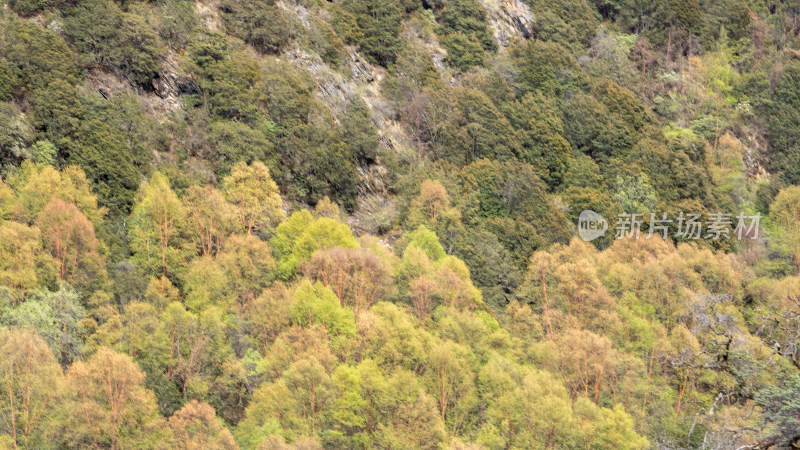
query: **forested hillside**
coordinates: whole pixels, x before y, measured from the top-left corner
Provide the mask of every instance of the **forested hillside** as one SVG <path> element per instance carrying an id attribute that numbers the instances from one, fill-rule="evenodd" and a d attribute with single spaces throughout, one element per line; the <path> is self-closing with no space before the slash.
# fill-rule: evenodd
<path id="1" fill-rule="evenodd" d="M 226 449 L 413 448 L 664 448 L 757 449 L 800 447 L 800 1 L 786 0 L 7 0 L 0 12 L 0 448 Z M 729 232 L 690 235 L 677 220 L 657 228 L 653 219 L 685 217 L 728 219 Z M 584 209 L 608 219 L 606 235 L 587 242 L 577 237 Z M 615 229 L 618 217 L 642 218 L 641 236 Z M 742 234 L 737 216 L 761 221 Z"/>

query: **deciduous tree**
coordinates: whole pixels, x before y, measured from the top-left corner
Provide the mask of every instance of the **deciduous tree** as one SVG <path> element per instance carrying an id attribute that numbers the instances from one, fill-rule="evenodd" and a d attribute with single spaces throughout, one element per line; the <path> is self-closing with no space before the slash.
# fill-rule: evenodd
<path id="1" fill-rule="evenodd" d="M 166 276 L 169 268 L 172 273 L 181 262 L 182 257 L 177 247 L 178 240 L 185 221 L 185 208 L 181 201 L 172 190 L 166 177 L 159 172 L 155 172 L 149 180 L 142 183 L 139 189 L 137 202 L 132 213 L 131 226 L 131 238 L 136 259 L 153 273 L 160 271 L 161 276 Z"/>
<path id="2" fill-rule="evenodd" d="M 778 233 L 782 238 L 794 265 L 800 275 L 800 187 L 796 186 L 790 186 L 779 192 L 772 204 L 770 208 L 770 217 L 775 223 L 778 228 Z"/>
<path id="3" fill-rule="evenodd" d="M 234 231 L 234 209 L 218 190 L 210 186 L 202 188 L 195 186 L 191 186 L 183 199 L 186 209 L 186 230 L 194 245 L 202 255 L 218 255 L 222 248 L 224 241 Z"/>
<path id="4" fill-rule="evenodd" d="M 182 408 L 174 413 L 169 419 L 169 424 L 172 434 L 171 446 L 176 449 L 189 450 L 197 450 L 210 448 L 221 449 L 239 449 L 230 431 L 221 424 L 213 408 L 206 403 L 202 403 L 192 399 Z"/>
<path id="5" fill-rule="evenodd" d="M 98 446 L 113 448 L 160 448 L 165 444 L 168 436 L 163 419 L 159 416 L 153 393 L 142 386 L 145 375 L 130 358 L 103 346 L 87 362 L 79 361 L 73 364 L 67 372 L 68 398 L 63 405 L 63 430 L 61 435 L 64 444 Z"/>
<path id="6" fill-rule="evenodd" d="M 12 328 L 2 328 L 0 332 L 0 430 L 10 435 L 13 448 L 39 448 L 49 446 L 53 444 L 48 434 L 53 424 L 54 412 L 58 407 L 63 386 L 63 373 L 47 345 L 35 331 Z"/>
<path id="7" fill-rule="evenodd" d="M 358 313 L 367 309 L 377 301 L 384 299 L 390 288 L 392 280 L 391 271 L 387 264 L 372 252 L 365 249 L 345 249 L 338 247 L 332 249 L 320 250 L 314 254 L 308 264 L 307 274 L 314 279 L 319 280 L 333 289 L 339 299 L 342 306 L 351 307 Z"/>
<path id="8" fill-rule="evenodd" d="M 269 169 L 262 163 L 257 161 L 248 166 L 245 162 L 239 163 L 232 168 L 231 173 L 222 183 L 222 192 L 226 199 L 236 207 L 235 212 L 242 230 L 248 233 L 253 233 L 277 224 L 285 215 L 282 209 L 282 205 L 277 186 L 270 176 Z"/>
<path id="9" fill-rule="evenodd" d="M 95 228 L 85 215 L 80 212 L 76 206 L 54 197 L 44 208 L 37 218 L 37 224 L 41 230 L 44 249 L 49 252 L 58 265 L 57 275 L 59 279 L 80 287 L 97 286 L 106 275 L 105 270 L 105 262 L 99 251 L 99 242 L 95 235 Z"/>

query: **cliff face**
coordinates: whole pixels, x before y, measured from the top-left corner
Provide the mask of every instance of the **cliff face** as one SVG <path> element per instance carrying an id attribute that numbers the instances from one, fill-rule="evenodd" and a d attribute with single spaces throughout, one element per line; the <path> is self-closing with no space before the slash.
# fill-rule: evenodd
<path id="1" fill-rule="evenodd" d="M 383 152 L 408 153 L 414 145 L 406 126 L 397 120 L 396 105 L 384 97 L 382 83 L 387 73 L 385 68 L 369 62 L 356 46 L 348 44 L 342 65 L 334 68 L 310 47 L 305 39 L 294 39 L 276 56 L 307 73 L 314 85 L 313 96 L 330 109 L 334 121 L 338 124 L 349 103 L 358 97 L 369 109 L 371 121 L 377 130 Z M 106 96 L 124 93 L 136 95 L 145 109 L 165 121 L 168 114 L 179 113 L 184 107 L 183 96 L 199 94 L 200 90 L 196 76 L 185 71 L 181 64 L 187 55 L 169 49 L 160 56 L 161 71 L 145 86 L 134 86 L 117 73 L 99 66 L 90 71 L 86 80 L 87 88 Z M 485 10 L 490 32 L 498 47 L 502 49 L 516 40 L 533 39 L 535 23 L 530 7 L 521 0 L 480 0 L 480 4 Z M 407 26 L 403 32 L 404 38 L 416 40 L 426 47 L 443 80 L 450 85 L 456 85 L 455 77 L 446 67 L 447 52 L 439 42 L 439 36 L 430 31 L 436 22 L 423 19 L 422 30 L 417 29 L 420 25 Z M 280 1 L 275 4 L 290 18 L 299 35 L 312 32 L 315 23 L 323 22 L 328 23 L 332 20 L 330 13 L 322 9 L 310 8 L 301 2 Z M 389 195 L 384 178 L 387 172 L 380 159 L 373 164 L 359 167 L 359 196 L 379 197 L 381 202 L 387 201 Z M 226 33 L 226 26 L 221 16 L 219 2 L 210 0 L 195 1 L 194 9 L 201 26 L 214 32 Z M 267 57 L 259 52 L 250 52 L 254 58 L 261 60 Z M 374 197 L 367 202 L 378 201 Z"/>
<path id="2" fill-rule="evenodd" d="M 529 6 L 520 0 L 480 0 L 486 10 L 492 31 L 495 39 L 499 46 L 504 47 L 509 45 L 515 38 L 526 39 L 533 38 L 535 33 L 535 20 Z"/>

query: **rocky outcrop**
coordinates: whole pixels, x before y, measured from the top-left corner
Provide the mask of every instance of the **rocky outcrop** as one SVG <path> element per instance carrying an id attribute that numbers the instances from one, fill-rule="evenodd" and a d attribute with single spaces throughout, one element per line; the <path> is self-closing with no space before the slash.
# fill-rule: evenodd
<path id="1" fill-rule="evenodd" d="M 521 0 L 480 0 L 487 11 L 489 21 L 496 41 L 500 47 L 506 47 L 516 39 L 531 39 L 535 34 L 535 24 L 533 15 L 528 5 Z"/>
<path id="2" fill-rule="evenodd" d="M 181 107 L 180 96 L 183 95 L 198 94 L 200 90 L 199 86 L 189 77 L 182 71 L 178 62 L 178 57 L 174 52 L 170 50 L 165 55 L 162 61 L 160 74 L 152 80 L 151 86 L 154 94 L 164 102 L 165 109 L 169 111 L 173 111 Z"/>
<path id="3" fill-rule="evenodd" d="M 177 56 L 173 51 L 169 50 L 162 55 L 160 72 L 146 85 L 133 84 L 118 73 L 97 66 L 88 71 L 84 85 L 88 90 L 99 93 L 104 99 L 109 99 L 119 94 L 134 94 L 138 96 L 140 103 L 147 112 L 163 117 L 167 114 L 183 108 L 182 95 L 199 93 L 199 87 L 180 67 Z"/>
<path id="4" fill-rule="evenodd" d="M 182 71 L 177 60 L 178 56 L 170 50 L 165 55 L 161 62 L 161 69 L 159 75 L 153 79 L 150 86 L 152 89 L 151 104 L 164 112 L 172 112 L 182 108 L 181 95 L 196 94 L 200 92 L 199 86 Z"/>

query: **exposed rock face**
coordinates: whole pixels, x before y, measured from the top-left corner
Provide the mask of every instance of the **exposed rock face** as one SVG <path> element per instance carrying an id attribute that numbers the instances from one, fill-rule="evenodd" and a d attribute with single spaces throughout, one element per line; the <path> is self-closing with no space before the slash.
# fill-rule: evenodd
<path id="1" fill-rule="evenodd" d="M 368 166 L 357 166 L 360 181 L 358 185 L 358 208 L 349 222 L 350 227 L 365 233 L 387 232 L 397 213 L 386 180 L 389 172 L 382 162 L 382 154 L 399 152 L 409 148 L 411 140 L 402 125 L 396 121 L 393 105 L 382 96 L 381 85 L 387 73 L 386 69 L 369 63 L 355 47 L 348 47 L 343 68 L 336 69 L 330 66 L 317 55 L 312 54 L 295 42 L 288 46 L 279 57 L 308 72 L 314 80 L 315 85 L 314 94 L 317 100 L 328 105 L 336 122 L 346 111 L 347 105 L 356 98 L 360 98 L 368 108 L 373 123 L 377 129 L 381 150 L 375 163 Z M 315 13 L 299 3 L 280 1 L 276 4 L 299 19 L 301 25 L 310 26 L 309 15 Z"/>
<path id="2" fill-rule="evenodd" d="M 352 77 L 357 80 L 370 83 L 375 80 L 375 75 L 374 70 L 355 50 L 351 49 L 349 50 L 350 58 L 350 65 L 352 73 Z"/>
<path id="3" fill-rule="evenodd" d="M 200 22 L 210 30 L 220 32 L 224 32 L 224 27 L 220 15 L 217 2 L 214 0 L 208 0 L 204 1 L 195 1 L 195 10 Z"/>
<path id="4" fill-rule="evenodd" d="M 162 65 L 159 76 L 152 80 L 152 91 L 157 99 L 153 99 L 155 104 L 159 106 L 162 111 L 167 112 L 171 112 L 182 108 L 181 95 L 192 94 L 196 94 L 200 92 L 199 86 L 182 72 L 177 61 L 177 55 L 170 50 L 161 61 Z"/>
<path id="5" fill-rule="evenodd" d="M 108 100 L 118 94 L 135 94 L 146 111 L 162 115 L 179 110 L 183 107 L 181 95 L 200 93 L 200 87 L 181 69 L 177 60 L 178 56 L 171 50 L 162 55 L 160 71 L 147 86 L 135 85 L 117 73 L 96 67 L 88 71 L 85 82 L 85 87 L 92 91 L 96 92 Z"/>
<path id="6" fill-rule="evenodd" d="M 517 38 L 525 39 L 529 39 L 533 37 L 535 33 L 534 28 L 534 18 L 529 6 L 521 0 L 480 0 L 487 11 L 489 20 L 494 33 L 494 37 L 500 47 L 506 47 Z"/>
<path id="7" fill-rule="evenodd" d="M 153 91 L 158 97 L 162 99 L 167 106 L 165 109 L 173 111 L 181 107 L 180 96 L 188 94 L 196 94 L 200 92 L 199 86 L 182 71 L 177 60 L 178 56 L 173 52 L 169 51 L 162 60 L 162 65 L 160 75 L 152 80 L 152 85 Z"/>

